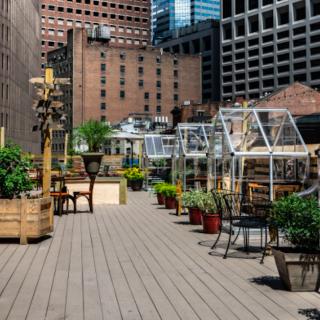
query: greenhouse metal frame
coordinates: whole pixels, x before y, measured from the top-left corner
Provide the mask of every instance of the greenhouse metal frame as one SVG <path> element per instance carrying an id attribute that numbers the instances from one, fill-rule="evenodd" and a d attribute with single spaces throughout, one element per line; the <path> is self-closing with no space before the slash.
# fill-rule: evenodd
<path id="1" fill-rule="evenodd" d="M 275 172 L 274 163 L 275 159 L 290 159 L 291 163 L 295 160 L 304 161 L 304 178 L 307 175 L 309 166 L 309 152 L 290 112 L 286 109 L 225 108 L 221 108 L 217 114 L 214 125 L 214 132 L 210 140 L 208 172 L 208 187 L 213 188 L 212 181 L 214 179 L 214 187 L 217 188 L 217 166 L 220 165 L 221 171 L 221 181 L 226 181 L 225 172 L 230 179 L 231 190 L 235 192 L 236 174 L 236 170 L 238 172 L 239 182 L 243 180 L 244 160 L 247 158 L 259 159 L 264 158 L 268 159 L 269 166 L 268 170 L 269 192 L 270 200 L 273 200 L 273 188 Z"/>
<path id="2" fill-rule="evenodd" d="M 213 125 L 209 123 L 179 123 L 176 130 L 176 146 L 174 149 L 174 153 L 173 158 L 176 161 L 172 161 L 172 171 L 173 183 L 175 183 L 175 177 L 181 179 L 183 187 L 183 191 L 186 191 L 187 187 L 187 175 L 186 171 L 187 167 L 187 160 L 194 160 L 193 163 L 197 162 L 201 159 L 207 159 L 207 157 L 209 146 L 209 140 L 213 132 Z"/>

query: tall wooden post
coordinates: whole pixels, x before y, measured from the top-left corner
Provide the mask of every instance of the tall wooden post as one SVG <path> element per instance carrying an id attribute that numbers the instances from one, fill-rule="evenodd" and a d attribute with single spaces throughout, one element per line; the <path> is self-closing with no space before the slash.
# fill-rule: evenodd
<path id="1" fill-rule="evenodd" d="M 0 146 L 1 148 L 5 146 L 5 129 L 4 127 L 0 127 Z"/>
<path id="2" fill-rule="evenodd" d="M 69 138 L 69 134 L 67 133 L 65 133 L 64 151 L 64 163 L 65 167 L 67 164 L 68 158 L 67 160 L 68 154 L 68 148 Z"/>
<path id="3" fill-rule="evenodd" d="M 43 197 L 47 197 L 50 196 L 51 178 L 51 168 L 52 154 L 51 145 L 52 133 L 52 129 L 50 129 L 49 124 L 47 124 L 43 131 L 44 135 L 43 164 L 43 179 L 42 183 L 43 193 Z M 50 85 L 52 88 L 53 82 L 53 68 L 48 66 L 45 70 L 45 80 L 44 82 L 45 86 L 44 101 L 48 101 L 50 94 Z"/>

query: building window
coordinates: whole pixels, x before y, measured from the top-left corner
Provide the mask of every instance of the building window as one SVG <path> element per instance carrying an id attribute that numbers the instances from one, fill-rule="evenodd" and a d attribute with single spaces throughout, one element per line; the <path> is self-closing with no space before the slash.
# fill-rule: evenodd
<path id="1" fill-rule="evenodd" d="M 141 62 L 145 61 L 144 60 L 144 56 L 143 55 L 139 55 L 138 57 L 138 61 Z"/>
<path id="2" fill-rule="evenodd" d="M 103 62 L 100 66 L 100 70 L 103 72 L 107 71 L 106 70 L 106 64 L 104 63 Z"/>
<path id="3" fill-rule="evenodd" d="M 156 108 L 156 112 L 159 113 L 161 113 L 161 107 L 159 104 Z"/>
<path id="4" fill-rule="evenodd" d="M 161 69 L 159 68 L 156 69 L 156 73 L 159 77 L 161 74 Z"/>
<path id="5" fill-rule="evenodd" d="M 144 112 L 149 112 L 149 105 L 145 105 L 144 108 Z"/>
<path id="6" fill-rule="evenodd" d="M 144 85 L 144 80 L 140 79 L 138 82 L 139 87 L 143 87 Z"/>
<path id="7" fill-rule="evenodd" d="M 100 79 L 100 83 L 102 84 L 106 84 L 106 77 L 104 76 L 103 75 Z"/>
<path id="8" fill-rule="evenodd" d="M 144 71 L 143 67 L 139 67 L 138 70 L 139 75 L 143 75 Z"/>
<path id="9" fill-rule="evenodd" d="M 106 57 L 106 52 L 100 52 L 100 58 L 105 59 Z"/>
<path id="10" fill-rule="evenodd" d="M 105 102 L 101 102 L 100 105 L 100 109 L 102 110 L 106 110 L 106 103 Z"/>
<path id="11" fill-rule="evenodd" d="M 104 116 L 101 116 L 100 120 L 102 121 L 100 122 L 106 122 L 106 116 L 102 115 Z"/>
<path id="12" fill-rule="evenodd" d="M 144 99 L 149 99 L 149 92 L 145 92 L 144 95 Z"/>
<path id="13" fill-rule="evenodd" d="M 175 78 L 178 77 L 178 70 L 174 70 L 174 76 Z"/>
<path id="14" fill-rule="evenodd" d="M 120 81 L 120 85 L 125 85 L 125 79 L 124 78 L 120 78 L 120 79 L 119 83 Z"/>
<path id="15" fill-rule="evenodd" d="M 120 73 L 123 74 L 125 73 L 125 66 L 124 65 L 120 65 Z"/>
<path id="16" fill-rule="evenodd" d="M 174 94 L 174 101 L 178 101 L 179 99 L 179 98 L 178 94 Z"/>
<path id="17" fill-rule="evenodd" d="M 158 56 L 156 58 L 156 63 L 159 64 L 161 63 L 161 58 L 162 57 Z"/>
<path id="18" fill-rule="evenodd" d="M 174 58 L 173 63 L 174 65 L 178 65 L 178 59 L 176 58 Z"/>
<path id="19" fill-rule="evenodd" d="M 157 81 L 156 83 L 156 87 L 159 88 L 161 88 L 161 81 Z"/>
<path id="20" fill-rule="evenodd" d="M 156 98 L 157 96 L 157 100 L 161 100 L 161 93 L 157 93 Z"/>
<path id="21" fill-rule="evenodd" d="M 106 90 L 105 89 L 101 89 L 101 94 L 100 92 L 101 97 L 106 97 Z"/>
<path id="22" fill-rule="evenodd" d="M 174 89 L 178 89 L 178 82 L 174 82 Z"/>

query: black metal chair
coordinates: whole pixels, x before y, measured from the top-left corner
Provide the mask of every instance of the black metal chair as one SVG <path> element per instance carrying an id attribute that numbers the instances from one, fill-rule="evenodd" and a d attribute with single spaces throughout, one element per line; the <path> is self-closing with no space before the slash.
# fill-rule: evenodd
<path id="1" fill-rule="evenodd" d="M 223 258 L 227 258 L 228 252 L 231 244 L 235 244 L 242 229 L 243 232 L 244 240 L 244 247 L 247 253 L 249 252 L 250 229 L 260 229 L 260 245 L 263 250 L 263 254 L 260 262 L 263 263 L 264 257 L 266 252 L 268 231 L 268 224 L 267 220 L 271 207 L 271 202 L 267 199 L 255 196 L 248 196 L 241 194 L 228 192 L 226 191 L 221 193 L 217 192 L 212 193 L 221 217 L 221 221 L 227 221 L 229 225 L 229 235 L 226 250 Z M 215 248 L 220 239 L 223 227 L 221 222 L 220 230 L 217 238 L 211 249 Z M 233 241 L 231 241 L 235 226 L 239 229 Z M 264 231 L 265 244 L 263 248 L 263 232 Z"/>

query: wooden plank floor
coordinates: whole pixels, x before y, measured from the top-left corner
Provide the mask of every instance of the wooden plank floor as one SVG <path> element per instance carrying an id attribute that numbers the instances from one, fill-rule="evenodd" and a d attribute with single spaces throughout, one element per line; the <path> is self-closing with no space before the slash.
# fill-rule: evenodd
<path id="1" fill-rule="evenodd" d="M 258 260 L 231 258 L 225 260 L 218 256 L 208 255 L 210 247 L 199 245 L 199 241 L 211 241 L 215 236 L 201 234 L 201 227 L 188 225 L 186 216 L 178 217 L 156 205 L 154 198 L 145 192 L 129 193 L 129 204 L 125 206 L 96 206 L 94 214 L 86 213 L 70 214 L 55 218 L 55 230 L 53 236 L 36 243 L 21 247 L 17 242 L 5 241 L 0 242 L 0 320 L 5 319 L 15 320 L 20 319 L 40 320 L 45 319 L 85 319 L 89 320 L 104 319 L 142 319 L 146 320 L 205 319 L 209 320 L 256 319 L 320 319 L 320 293 L 291 293 L 284 290 L 279 282 L 275 268 L 273 257 L 267 257 L 264 265 L 260 265 Z"/>

